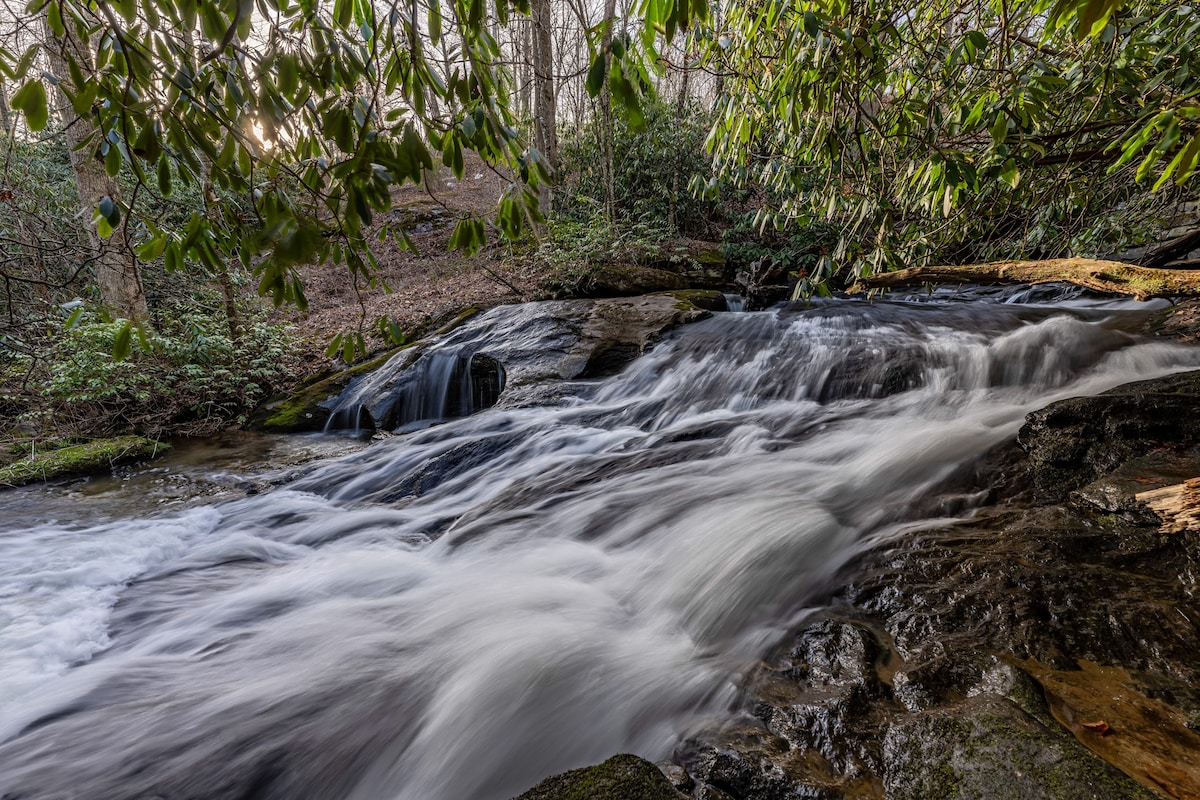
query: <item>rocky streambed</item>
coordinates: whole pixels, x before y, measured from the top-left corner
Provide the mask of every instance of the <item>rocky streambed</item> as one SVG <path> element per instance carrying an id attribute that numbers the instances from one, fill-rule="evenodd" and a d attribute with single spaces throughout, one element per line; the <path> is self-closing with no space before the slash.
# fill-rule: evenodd
<path id="1" fill-rule="evenodd" d="M 1181 798 L 1200 798 L 1200 529 L 1153 512 L 1144 496 L 1200 475 L 1200 372 L 1123 385 L 1098 396 L 1060 400 L 1028 416 L 1018 435 L 929 495 L 915 516 L 946 516 L 945 524 L 922 524 L 875 543 L 843 570 L 828 595 L 791 636 L 744 678 L 741 702 L 728 722 L 694 733 L 659 768 L 663 775 L 653 790 L 584 793 L 578 797 L 692 797 L 698 800 L 781 800 L 785 798 Z M 524 797 L 540 800 L 571 797 L 583 782 L 633 769 L 620 760 L 548 782 Z M 1156 318 L 1151 325 L 1184 340 L 1192 336 L 1194 308 L 1184 306 Z M 965 520 L 954 520 L 972 505 L 980 508 Z"/>

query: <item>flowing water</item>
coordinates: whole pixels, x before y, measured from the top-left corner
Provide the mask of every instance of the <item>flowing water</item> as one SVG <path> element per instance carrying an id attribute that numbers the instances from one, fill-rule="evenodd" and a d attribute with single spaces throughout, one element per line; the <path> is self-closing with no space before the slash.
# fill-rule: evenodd
<path id="1" fill-rule="evenodd" d="M 278 488 L 232 499 L 169 498 L 152 511 L 131 496 L 126 514 L 61 488 L 0 495 L 15 511 L 0 522 L 0 794 L 10 798 L 340 798 L 430 800 L 507 799 L 549 774 L 627 751 L 662 758 L 690 730 L 737 704 L 739 675 L 777 641 L 865 544 L 930 521 L 928 495 L 959 468 L 1015 434 L 1025 414 L 1057 398 L 1098 392 L 1125 382 L 1200 366 L 1200 351 L 1125 333 L 1140 312 L 1078 300 L 1058 305 L 942 302 L 837 302 L 758 313 L 726 313 L 683 327 L 612 379 L 572 383 L 554 405 L 489 410 L 393 438 L 283 477 L 246 473 L 246 486 Z M 490 311 L 471 325 L 495 333 L 530 308 Z"/>

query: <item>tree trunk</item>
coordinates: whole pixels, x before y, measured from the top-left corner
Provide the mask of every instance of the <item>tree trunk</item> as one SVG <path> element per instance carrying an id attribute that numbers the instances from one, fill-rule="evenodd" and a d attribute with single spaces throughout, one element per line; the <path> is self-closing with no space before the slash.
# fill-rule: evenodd
<path id="1" fill-rule="evenodd" d="M 672 153 L 673 160 L 671 192 L 669 198 L 668 221 L 670 227 L 677 230 L 677 199 L 680 195 L 681 174 L 680 169 L 680 159 Z M 676 103 L 676 112 L 677 120 L 682 124 L 687 108 L 690 73 L 687 64 L 688 57 L 687 50 L 684 48 L 682 70 L 680 87 Z"/>
<path id="2" fill-rule="evenodd" d="M 1162 297 L 1200 297 L 1200 270 L 1161 269 L 1136 266 L 1121 262 L 1076 258 L 1065 258 L 1040 261 L 1015 261 L 959 266 L 940 266 L 911 268 L 862 278 L 849 290 L 853 294 L 871 289 L 909 287 L 930 284 L 965 283 L 986 284 L 1063 282 L 1111 294 L 1131 295 L 1140 300 Z"/>
<path id="3" fill-rule="evenodd" d="M 614 150 L 614 128 L 608 72 L 606 70 L 603 89 L 599 95 L 600 115 L 600 139 L 606 215 L 611 222 L 615 216 L 615 173 Z M 616 0 L 605 0 L 601 46 L 601 51 L 610 66 L 612 61 L 611 48 L 616 10 Z"/>
<path id="4" fill-rule="evenodd" d="M 551 24 L 551 6 L 549 0 L 531 0 L 532 40 L 532 57 L 534 84 L 534 112 L 533 117 L 534 145 L 548 171 L 552 176 L 558 171 L 558 146 L 556 129 L 557 107 L 554 80 L 554 65 Z M 551 183 L 544 181 L 539 184 L 539 199 L 544 213 L 549 214 L 552 206 Z"/>
<path id="5" fill-rule="evenodd" d="M 519 18 L 518 30 L 520 38 L 518 65 L 519 70 L 513 70 L 519 75 L 518 86 L 518 103 L 520 115 L 524 119 L 528 119 L 531 114 L 532 74 L 532 23 L 527 19 Z"/>
<path id="6" fill-rule="evenodd" d="M 113 316 L 146 323 L 149 317 L 139 264 L 127 238 L 127 219 L 124 213 L 108 239 L 101 238 L 92 222 L 98 206 L 106 195 L 119 207 L 120 194 L 117 181 L 108 176 L 103 162 L 96 154 L 98 132 L 91 119 L 76 115 L 64 90 L 69 84 L 68 54 L 77 62 L 86 74 L 92 70 L 91 51 L 79 41 L 71 24 L 62 38 L 55 38 L 44 23 L 46 50 L 50 68 L 58 82 L 60 98 L 59 110 L 75 176 L 79 198 L 91 243 L 96 253 L 96 281 L 102 303 Z"/>
<path id="7" fill-rule="evenodd" d="M 12 115 L 10 107 L 10 99 L 6 83 L 0 78 L 0 126 L 2 126 L 5 134 L 11 136 L 13 133 L 13 124 Z"/>

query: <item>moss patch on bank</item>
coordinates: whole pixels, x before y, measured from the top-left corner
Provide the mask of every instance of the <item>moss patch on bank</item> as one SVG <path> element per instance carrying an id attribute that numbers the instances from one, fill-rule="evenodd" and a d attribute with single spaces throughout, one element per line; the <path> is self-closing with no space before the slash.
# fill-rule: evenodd
<path id="1" fill-rule="evenodd" d="M 44 452 L 20 459 L 0 469 L 0 487 L 14 487 L 57 478 L 91 473 L 109 469 L 121 464 L 150 459 L 164 454 L 171 449 L 171 445 L 137 436 L 124 436 L 115 438 L 103 439 Z"/>

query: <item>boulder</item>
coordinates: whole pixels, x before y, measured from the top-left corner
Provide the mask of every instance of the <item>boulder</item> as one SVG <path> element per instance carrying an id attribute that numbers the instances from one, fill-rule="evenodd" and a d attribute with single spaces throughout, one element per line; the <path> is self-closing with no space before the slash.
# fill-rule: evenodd
<path id="1" fill-rule="evenodd" d="M 598 765 L 574 770 L 548 778 L 514 800 L 685 800 L 686 796 L 678 792 L 660 769 L 655 764 L 633 755 L 624 754 L 613 757 Z"/>

